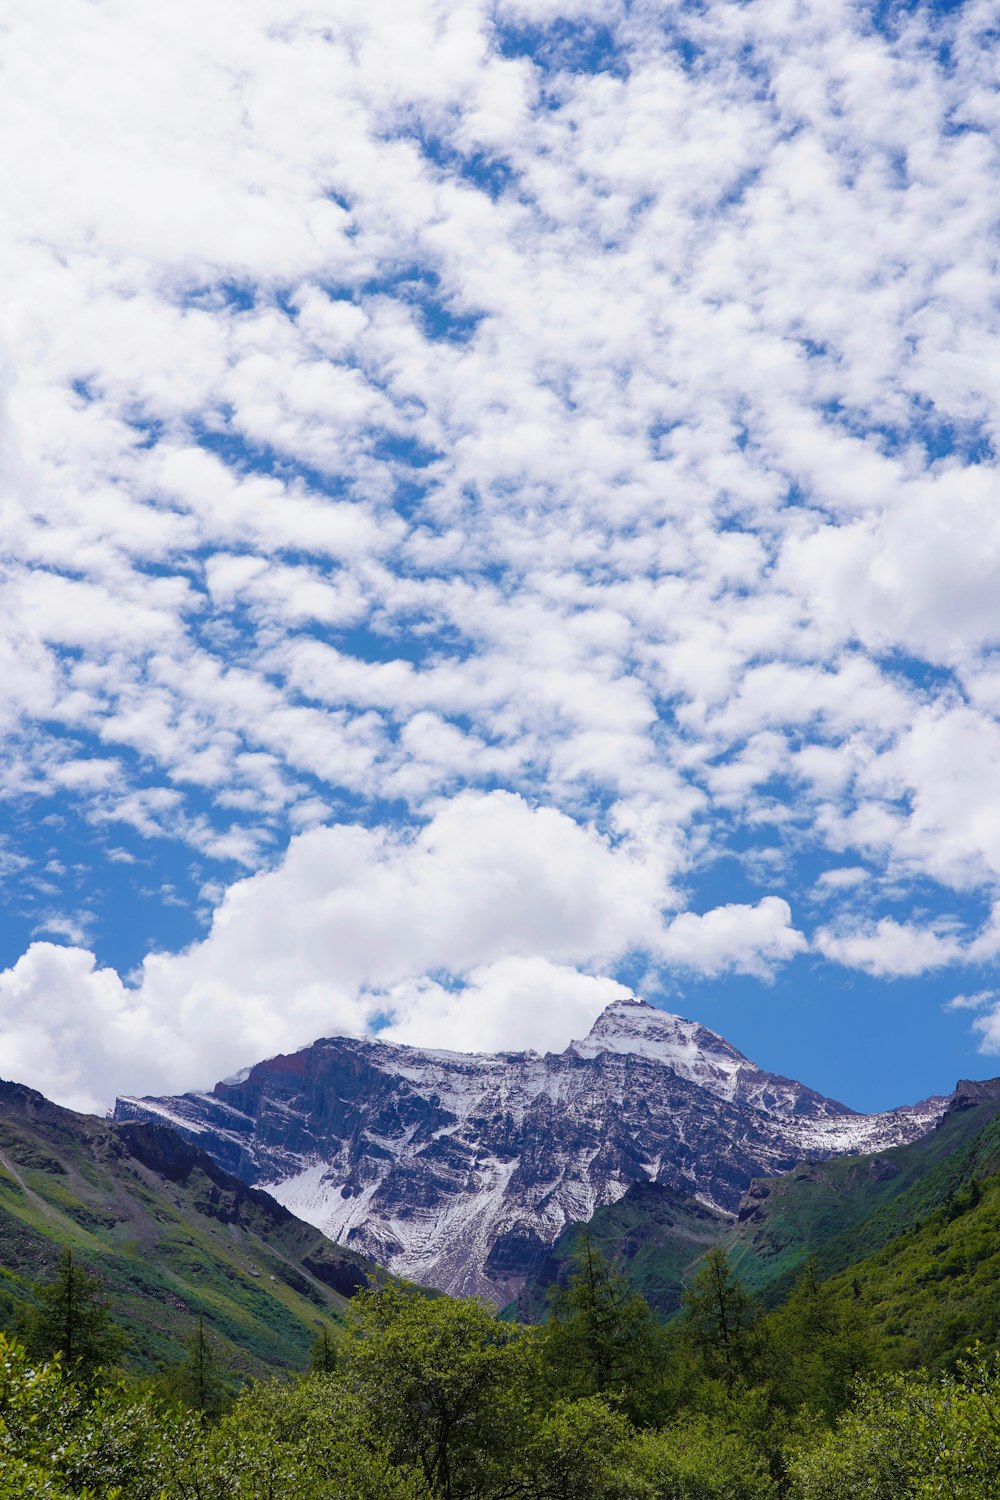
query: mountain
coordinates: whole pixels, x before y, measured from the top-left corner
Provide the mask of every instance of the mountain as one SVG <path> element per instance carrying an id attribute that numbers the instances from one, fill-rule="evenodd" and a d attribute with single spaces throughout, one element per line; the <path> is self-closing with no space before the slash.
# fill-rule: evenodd
<path id="1" fill-rule="evenodd" d="M 744 1285 L 771 1302 L 783 1294 L 804 1260 L 811 1256 L 823 1277 L 848 1268 L 910 1231 L 977 1179 L 994 1175 L 1000 1167 L 1000 1078 L 981 1082 L 960 1081 L 935 1128 L 919 1139 L 898 1148 L 829 1160 L 800 1163 L 788 1176 L 753 1181 L 740 1207 L 738 1219 L 727 1240 L 731 1263 Z"/>
<path id="2" fill-rule="evenodd" d="M 251 1375 L 304 1366 L 319 1325 L 337 1316 L 374 1267 L 355 1252 L 332 1243 L 269 1196 L 223 1170 L 209 1155 L 163 1123 L 111 1123 L 64 1109 L 23 1085 L 0 1081 L 0 1325 L 9 1327 L 30 1295 L 30 1282 L 50 1278 L 66 1245 L 104 1284 L 113 1312 L 127 1333 L 127 1363 L 148 1371 L 183 1357 L 183 1341 L 201 1315 L 232 1365 Z"/>
<path id="3" fill-rule="evenodd" d="M 724 1242 L 735 1221 L 731 1216 L 656 1182 L 635 1182 L 615 1202 L 598 1209 L 587 1225 L 568 1224 L 544 1257 L 534 1276 L 526 1282 L 515 1302 L 505 1313 L 527 1323 L 545 1321 L 551 1291 L 557 1285 L 567 1286 L 586 1232 L 592 1247 L 626 1276 L 634 1289 L 641 1292 L 650 1307 L 665 1318 L 679 1309 L 685 1286 L 708 1248 Z"/>
<path id="4" fill-rule="evenodd" d="M 684 1288 L 708 1243 L 722 1245 L 739 1280 L 769 1306 L 781 1300 L 810 1256 L 821 1278 L 856 1268 L 969 1192 L 972 1183 L 996 1174 L 1000 1165 L 1000 1079 L 986 1082 L 959 1082 L 937 1124 L 921 1137 L 897 1148 L 800 1162 L 784 1176 L 753 1179 L 734 1217 L 720 1215 L 654 1184 L 636 1183 L 613 1205 L 599 1209 L 586 1227 L 592 1243 L 660 1313 L 669 1315 L 679 1308 Z M 567 1283 L 583 1225 L 568 1225 L 518 1297 L 518 1316 L 528 1322 L 543 1316 L 550 1286 Z"/>
<path id="5" fill-rule="evenodd" d="M 940 1099 L 878 1115 L 862 1116 L 794 1081 L 767 1073 L 710 1030 L 637 1000 L 609 1005 L 588 1035 L 559 1053 L 465 1054 L 387 1044 L 376 1039 L 331 1038 L 259 1064 L 206 1094 L 117 1100 L 115 1119 L 165 1120 L 246 1181 L 257 1183 L 328 1235 L 401 1274 L 452 1293 L 476 1293 L 501 1306 L 515 1297 L 567 1223 L 587 1220 L 637 1183 L 656 1183 L 725 1213 L 735 1213 L 752 1178 L 786 1171 L 803 1158 L 896 1145 L 929 1131 L 945 1106 Z"/>

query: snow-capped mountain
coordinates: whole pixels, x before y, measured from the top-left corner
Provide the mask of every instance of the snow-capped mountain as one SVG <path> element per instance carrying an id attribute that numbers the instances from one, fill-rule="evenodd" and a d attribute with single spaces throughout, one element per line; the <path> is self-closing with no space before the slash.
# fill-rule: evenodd
<path id="1" fill-rule="evenodd" d="M 261 1063 L 205 1095 L 117 1100 L 115 1118 L 162 1118 L 193 1138 L 223 1166 L 268 1191 L 300 1217 L 397 1273 L 453 1293 L 476 1293 L 501 1305 L 515 1295 L 567 1222 L 589 1219 L 598 1207 L 616 1201 L 634 1181 L 655 1181 L 686 1192 L 727 1213 L 734 1212 L 752 1177 L 781 1173 L 803 1159 L 882 1148 L 914 1139 L 933 1128 L 947 1101 L 939 1099 L 877 1115 L 860 1115 L 796 1082 L 763 1071 L 714 1032 L 637 1000 L 609 1005 L 587 1036 L 559 1053 L 466 1054 L 393 1045 L 374 1039 L 333 1038 Z"/>

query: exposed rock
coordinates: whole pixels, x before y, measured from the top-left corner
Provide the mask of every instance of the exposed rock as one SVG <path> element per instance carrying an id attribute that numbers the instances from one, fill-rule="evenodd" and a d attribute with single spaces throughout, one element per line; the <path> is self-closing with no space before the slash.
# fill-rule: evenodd
<path id="1" fill-rule="evenodd" d="M 985 1103 L 994 1103 L 1000 1100 L 1000 1078 L 984 1080 L 960 1080 L 957 1084 L 954 1092 L 948 1101 L 945 1116 L 976 1108 Z"/>
<path id="2" fill-rule="evenodd" d="M 865 1117 L 784 1077 L 766 1073 L 709 1029 L 639 1002 L 617 1002 L 606 1009 L 587 1037 L 558 1054 L 469 1055 L 346 1038 L 323 1039 L 295 1054 L 267 1060 L 207 1094 L 117 1101 L 116 1119 L 163 1119 L 248 1182 L 258 1182 L 300 1217 L 395 1272 L 454 1293 L 477 1293 L 501 1305 L 514 1297 L 568 1222 L 586 1220 L 637 1182 L 655 1182 L 734 1214 L 753 1178 L 787 1172 L 803 1159 L 881 1149 L 913 1139 L 931 1129 L 944 1109 L 944 1100 Z"/>

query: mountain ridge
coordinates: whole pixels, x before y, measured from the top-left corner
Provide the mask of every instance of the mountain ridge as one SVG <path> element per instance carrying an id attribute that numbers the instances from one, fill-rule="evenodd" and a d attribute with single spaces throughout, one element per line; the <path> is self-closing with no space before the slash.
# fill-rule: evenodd
<path id="1" fill-rule="evenodd" d="M 819 1277 L 843 1275 L 906 1235 L 975 1179 L 997 1174 L 1000 1167 L 1000 1080 L 959 1081 L 936 1125 L 924 1135 L 897 1147 L 800 1163 L 783 1176 L 755 1178 L 745 1192 L 736 1216 L 690 1214 L 699 1205 L 672 1198 L 668 1190 L 635 1183 L 616 1204 L 600 1209 L 587 1224 L 568 1224 L 517 1298 L 517 1316 L 527 1322 L 545 1317 L 548 1294 L 554 1285 L 566 1285 L 583 1235 L 615 1266 L 661 1315 L 670 1316 L 679 1309 L 685 1288 L 709 1242 L 725 1250 L 733 1272 L 745 1288 L 769 1306 L 781 1302 L 809 1259 Z"/>
<path id="2" fill-rule="evenodd" d="M 224 1171 L 212 1157 L 161 1121 L 112 1122 L 65 1109 L 26 1085 L 0 1080 L 0 1326 L 10 1323 L 31 1299 L 31 1284 L 51 1274 L 66 1246 L 102 1281 L 113 1311 L 128 1330 L 126 1356 L 130 1364 L 151 1374 L 158 1362 L 176 1362 L 197 1318 L 203 1316 L 227 1358 L 246 1375 L 304 1366 L 318 1326 L 339 1318 L 348 1298 L 375 1274 L 375 1268 L 348 1248 L 334 1245 L 265 1192 Z"/>
<path id="3" fill-rule="evenodd" d="M 752 1178 L 787 1171 L 799 1159 L 898 1144 L 930 1129 L 945 1107 L 942 1098 L 865 1116 L 796 1082 L 765 1071 L 708 1028 L 635 1000 L 613 1002 L 586 1035 L 558 1053 L 465 1053 L 409 1047 L 372 1038 L 324 1038 L 297 1052 L 265 1060 L 206 1093 L 116 1101 L 115 1119 L 160 1118 L 197 1141 L 228 1170 L 261 1186 L 333 1239 L 359 1250 L 397 1273 L 453 1293 L 477 1293 L 502 1306 L 514 1298 L 568 1222 L 586 1220 L 637 1182 L 656 1182 L 732 1215 Z"/>

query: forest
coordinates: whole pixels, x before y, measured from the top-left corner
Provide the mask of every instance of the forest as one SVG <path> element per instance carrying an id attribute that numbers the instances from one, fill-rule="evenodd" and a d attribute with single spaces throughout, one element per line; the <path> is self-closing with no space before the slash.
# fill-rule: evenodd
<path id="1" fill-rule="evenodd" d="M 191 1326 L 184 1358 L 149 1378 L 118 1367 L 125 1336 L 113 1320 L 99 1281 L 66 1249 L 55 1277 L 35 1285 L 33 1302 L 0 1343 L 0 1500 L 351 1500 L 905 1500 L 985 1500 L 1000 1472 L 1000 1359 L 981 1344 L 917 1370 L 872 1312 L 870 1287 L 820 1280 L 810 1260 L 781 1304 L 766 1312 L 738 1281 L 723 1248 L 711 1249 L 687 1287 L 679 1314 L 664 1323 L 584 1233 L 567 1283 L 554 1291 L 546 1320 L 532 1327 L 505 1320 L 476 1299 L 452 1299 L 392 1280 L 357 1293 L 339 1322 L 322 1321 L 307 1372 L 239 1382 L 201 1318 Z M 982 1206 L 951 1204 L 928 1228 L 937 1235 Z"/>

